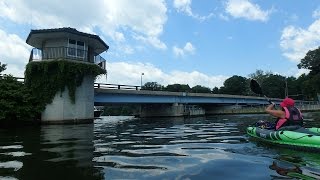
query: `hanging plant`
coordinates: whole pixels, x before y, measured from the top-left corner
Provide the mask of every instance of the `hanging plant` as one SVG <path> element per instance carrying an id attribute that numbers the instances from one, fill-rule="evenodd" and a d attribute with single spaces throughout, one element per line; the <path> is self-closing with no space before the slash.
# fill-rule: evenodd
<path id="1" fill-rule="evenodd" d="M 34 61 L 27 64 L 25 74 L 25 83 L 28 88 L 32 91 L 33 95 L 40 99 L 42 105 L 45 107 L 46 105 L 51 103 L 56 94 L 60 91 L 60 93 L 64 92 L 65 88 L 68 88 L 69 92 L 69 96 L 72 103 L 76 102 L 75 96 L 76 88 L 82 84 L 84 76 L 92 75 L 95 79 L 99 75 L 107 73 L 107 72 L 96 64 L 82 63 L 60 59 L 57 60 L 47 61 L 42 61 L 38 62 Z"/>

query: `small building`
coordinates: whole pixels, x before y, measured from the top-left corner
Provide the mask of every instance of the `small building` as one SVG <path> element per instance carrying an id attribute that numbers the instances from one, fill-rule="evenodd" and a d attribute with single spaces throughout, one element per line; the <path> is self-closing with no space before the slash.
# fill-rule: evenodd
<path id="1" fill-rule="evenodd" d="M 38 63 L 52 61 L 69 61 L 73 63 L 81 63 L 96 64 L 105 70 L 105 59 L 99 55 L 109 49 L 109 47 L 99 36 L 78 31 L 73 28 L 66 27 L 63 28 L 32 30 L 26 39 L 26 43 L 34 47 L 31 52 L 29 59 L 29 63 L 34 62 Z M 76 88 L 75 95 L 76 103 L 71 102 L 68 93 L 68 87 L 62 92 L 57 92 L 51 103 L 47 105 L 41 116 L 41 121 L 47 124 L 76 123 L 89 122 L 93 122 L 94 114 L 94 78 L 96 78 L 89 74 L 83 78 L 81 85 Z"/>
<path id="2" fill-rule="evenodd" d="M 78 31 L 76 29 L 67 27 L 69 28 L 44 29 L 38 30 L 31 30 L 31 31 L 27 38 L 26 43 L 34 47 L 30 56 L 29 61 L 49 60 L 54 59 L 77 60 L 77 61 L 94 63 L 99 64 L 105 69 L 105 59 L 100 56 L 100 54 L 108 50 L 109 47 L 99 36 Z"/>

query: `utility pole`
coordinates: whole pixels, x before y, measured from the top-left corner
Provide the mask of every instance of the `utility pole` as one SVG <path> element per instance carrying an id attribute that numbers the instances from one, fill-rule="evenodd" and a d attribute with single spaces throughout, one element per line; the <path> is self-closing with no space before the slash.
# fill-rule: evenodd
<path id="1" fill-rule="evenodd" d="M 142 77 L 144 74 L 145 73 L 141 73 L 141 89 L 142 87 Z"/>

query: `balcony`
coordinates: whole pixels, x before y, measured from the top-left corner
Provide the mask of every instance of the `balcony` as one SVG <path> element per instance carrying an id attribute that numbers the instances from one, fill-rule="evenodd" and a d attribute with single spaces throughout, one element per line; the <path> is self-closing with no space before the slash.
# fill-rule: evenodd
<path id="1" fill-rule="evenodd" d="M 50 60 L 62 59 L 79 61 L 93 63 L 98 65 L 105 69 L 105 59 L 99 55 L 93 52 L 91 52 L 84 50 L 66 47 L 51 47 L 49 48 L 45 48 L 41 49 L 33 48 L 30 55 L 29 62 L 33 61 Z"/>

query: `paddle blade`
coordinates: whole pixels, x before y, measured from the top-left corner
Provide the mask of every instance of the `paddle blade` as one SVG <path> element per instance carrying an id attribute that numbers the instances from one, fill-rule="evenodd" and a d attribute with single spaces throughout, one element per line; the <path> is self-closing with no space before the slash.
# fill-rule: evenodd
<path id="1" fill-rule="evenodd" d="M 254 93 L 262 95 L 262 93 L 263 95 L 262 90 L 260 86 L 256 80 L 252 79 L 251 79 L 250 83 L 250 87 L 251 89 Z"/>

